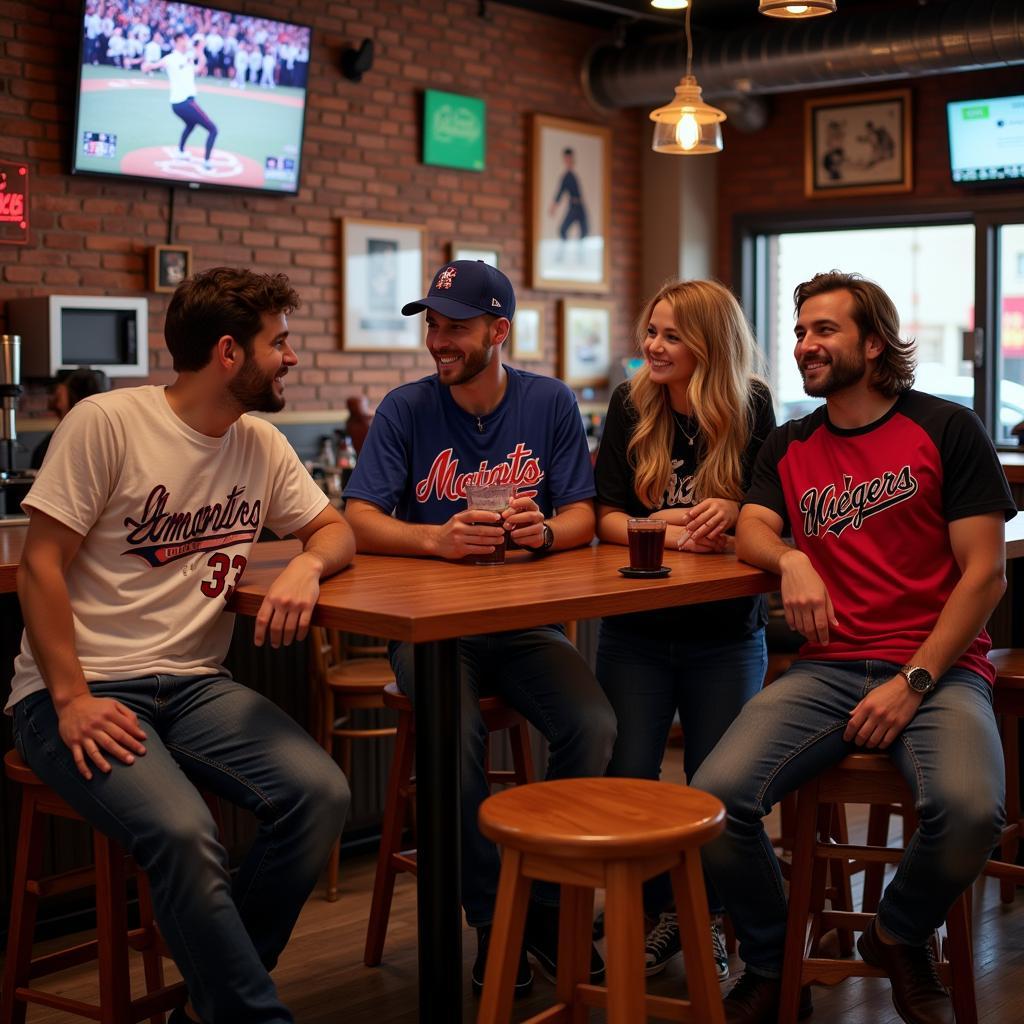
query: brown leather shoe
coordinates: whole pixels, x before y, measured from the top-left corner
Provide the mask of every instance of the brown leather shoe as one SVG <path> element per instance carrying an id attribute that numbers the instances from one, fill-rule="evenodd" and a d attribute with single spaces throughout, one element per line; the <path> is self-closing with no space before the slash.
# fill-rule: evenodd
<path id="1" fill-rule="evenodd" d="M 857 941 L 858 951 L 865 962 L 885 971 L 891 982 L 893 1004 L 901 1019 L 908 1024 L 954 1024 L 954 1015 L 951 1000 L 938 975 L 931 943 L 921 947 L 902 944 L 887 944 L 877 936 L 877 916 Z"/>
<path id="2" fill-rule="evenodd" d="M 723 1007 L 726 1024 L 776 1024 L 781 986 L 779 979 L 765 977 L 747 969 L 723 1000 Z M 813 1011 L 809 986 L 804 986 L 801 991 L 798 1015 L 798 1021 L 807 1018 Z"/>

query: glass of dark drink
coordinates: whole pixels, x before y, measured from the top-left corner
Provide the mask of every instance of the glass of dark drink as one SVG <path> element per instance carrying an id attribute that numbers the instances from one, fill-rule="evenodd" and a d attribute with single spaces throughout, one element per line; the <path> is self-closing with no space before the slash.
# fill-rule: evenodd
<path id="1" fill-rule="evenodd" d="M 662 568 L 666 522 L 662 520 L 643 518 L 630 518 L 627 525 L 630 562 L 630 568 L 637 571 L 656 572 Z"/>
<path id="2" fill-rule="evenodd" d="M 468 508 L 501 513 L 508 507 L 513 497 L 514 487 L 508 484 L 467 484 L 465 490 Z M 469 556 L 468 561 L 477 565 L 495 565 L 504 563 L 506 550 L 506 534 L 503 530 L 501 539 L 496 543 L 493 551 Z M 502 526 L 501 522 L 496 523 L 489 520 L 482 520 L 479 525 L 494 526 Z"/>

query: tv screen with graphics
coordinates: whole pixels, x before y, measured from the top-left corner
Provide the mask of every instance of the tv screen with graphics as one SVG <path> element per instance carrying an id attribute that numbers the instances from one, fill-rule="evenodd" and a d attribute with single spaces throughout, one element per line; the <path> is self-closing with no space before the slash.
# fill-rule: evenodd
<path id="1" fill-rule="evenodd" d="M 150 0 L 85 0 L 82 9 L 80 60 L 72 171 L 192 187 L 215 187 L 295 195 L 299 188 L 311 36 L 307 26 L 195 4 Z"/>
<path id="2" fill-rule="evenodd" d="M 959 183 L 1024 183 L 1024 94 L 994 98 L 948 102 L 947 108 L 952 179 Z"/>

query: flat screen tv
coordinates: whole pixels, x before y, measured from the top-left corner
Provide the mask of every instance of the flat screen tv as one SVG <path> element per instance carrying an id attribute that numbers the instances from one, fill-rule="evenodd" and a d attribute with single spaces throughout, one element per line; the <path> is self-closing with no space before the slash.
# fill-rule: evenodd
<path id="1" fill-rule="evenodd" d="M 295 195 L 299 188 L 311 37 L 310 27 L 201 5 L 157 0 L 86 0 L 83 4 L 72 173 L 84 173 L 199 188 L 214 187 Z"/>
<path id="2" fill-rule="evenodd" d="M 983 99 L 947 102 L 948 129 L 952 179 L 959 183 L 1001 183 L 1024 182 L 1024 94 Z"/>

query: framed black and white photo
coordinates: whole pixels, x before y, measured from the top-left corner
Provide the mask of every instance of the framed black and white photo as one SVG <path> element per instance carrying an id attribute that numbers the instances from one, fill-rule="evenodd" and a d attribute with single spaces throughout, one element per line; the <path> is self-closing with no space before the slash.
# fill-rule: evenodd
<path id="1" fill-rule="evenodd" d="M 401 306 L 424 296 L 423 255 L 424 227 L 419 225 L 345 217 L 341 224 L 341 271 L 342 275 L 341 344 L 346 351 L 388 351 L 417 349 L 422 343 L 422 324 L 419 317 L 406 317 L 401 314 Z"/>
<path id="2" fill-rule="evenodd" d="M 805 193 L 810 197 L 847 196 L 908 192 L 912 190 L 911 113 L 911 95 L 908 89 L 807 100 L 805 107 Z"/>
<path id="3" fill-rule="evenodd" d="M 608 290 L 610 257 L 611 132 L 608 128 L 594 124 L 535 114 L 532 119 L 530 182 L 531 189 L 531 286 L 535 289 L 604 292 Z"/>
<path id="4" fill-rule="evenodd" d="M 173 292 L 191 274 L 192 264 L 192 254 L 191 247 L 178 245 L 157 245 L 151 248 L 150 259 L 150 286 L 152 291 L 168 293 Z"/>

